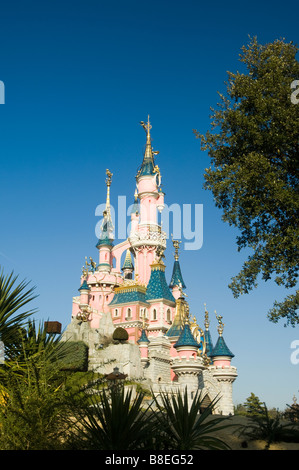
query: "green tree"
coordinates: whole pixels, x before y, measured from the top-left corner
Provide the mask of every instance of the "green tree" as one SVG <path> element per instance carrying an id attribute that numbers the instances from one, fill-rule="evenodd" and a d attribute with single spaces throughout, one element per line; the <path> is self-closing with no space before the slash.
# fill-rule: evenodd
<path id="1" fill-rule="evenodd" d="M 270 414 L 265 403 L 264 402 L 260 413 L 253 413 L 249 415 L 249 422 L 241 429 L 240 434 L 254 440 L 262 439 L 266 441 L 265 450 L 269 450 L 272 443 L 281 441 L 290 442 L 299 442 L 299 429 L 293 425 L 283 422 L 280 413 Z"/>
<path id="2" fill-rule="evenodd" d="M 74 379 L 74 373 L 61 370 L 68 363 L 73 361 L 74 351 L 74 344 L 61 341 L 59 336 L 47 335 L 45 328 L 41 326 L 37 327 L 33 321 L 29 321 L 27 325 L 15 330 L 15 337 L 14 342 L 9 344 L 4 364 L 0 368 L 0 450 L 46 450 L 65 449 L 68 433 L 73 424 L 74 419 L 73 410 L 75 402 L 80 409 L 82 402 L 86 403 L 88 395 L 86 391 L 89 383 L 94 384 L 94 376 L 88 373 L 82 373 Z"/>
<path id="3" fill-rule="evenodd" d="M 275 301 L 273 307 L 268 313 L 268 317 L 273 323 L 284 317 L 285 323 L 294 326 L 299 323 L 298 309 L 299 301 L 299 291 L 295 289 L 298 274 L 298 219 L 299 197 L 298 189 L 299 133 L 299 104 L 295 104 L 291 98 L 293 81 L 299 79 L 299 64 L 295 57 L 299 49 L 294 44 L 279 40 L 262 46 L 254 37 L 247 46 L 243 46 L 239 59 L 245 68 L 244 72 L 228 73 L 225 94 L 219 93 L 221 101 L 217 105 L 217 109 L 212 109 L 211 122 L 211 129 L 204 135 L 194 129 L 196 137 L 201 139 L 201 150 L 207 150 L 211 161 L 210 167 L 205 170 L 205 189 L 212 190 L 217 208 L 223 209 L 223 220 L 236 227 L 241 231 L 237 239 L 238 250 L 249 248 L 252 252 L 244 264 L 240 273 L 233 277 L 229 286 L 235 297 L 248 292 L 257 286 L 259 274 L 264 281 L 274 278 L 275 283 L 289 289 L 294 289 L 282 302 Z"/>
<path id="4" fill-rule="evenodd" d="M 244 402 L 244 406 L 248 415 L 254 415 L 258 414 L 258 415 L 264 412 L 264 408 L 263 404 L 259 399 L 254 393 L 250 393 L 252 394 L 247 398 L 245 404 Z"/>

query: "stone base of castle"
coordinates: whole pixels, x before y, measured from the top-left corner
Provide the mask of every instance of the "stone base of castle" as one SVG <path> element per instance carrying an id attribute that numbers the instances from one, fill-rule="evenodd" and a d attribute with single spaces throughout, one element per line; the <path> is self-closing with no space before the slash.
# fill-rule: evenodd
<path id="1" fill-rule="evenodd" d="M 139 345 L 129 342 L 122 344 L 113 344 L 112 337 L 114 326 L 109 324 L 107 319 L 106 324 L 105 335 L 102 330 L 91 328 L 89 322 L 83 322 L 73 318 L 63 335 L 63 340 L 82 341 L 89 347 L 89 369 L 102 374 L 109 374 L 116 367 L 130 379 L 139 381 L 144 387 L 152 390 L 157 395 L 162 391 L 169 393 L 185 392 L 186 387 L 190 403 L 199 390 L 203 401 L 203 406 L 208 405 L 211 401 L 216 400 L 214 414 L 234 415 L 232 396 L 232 385 L 237 375 L 236 368 L 231 366 L 219 367 L 204 365 L 201 357 L 192 358 L 178 357 L 170 357 L 170 341 L 164 336 L 151 337 L 148 346 L 148 357 L 141 357 Z M 171 381 L 171 370 L 176 374 L 175 381 Z"/>

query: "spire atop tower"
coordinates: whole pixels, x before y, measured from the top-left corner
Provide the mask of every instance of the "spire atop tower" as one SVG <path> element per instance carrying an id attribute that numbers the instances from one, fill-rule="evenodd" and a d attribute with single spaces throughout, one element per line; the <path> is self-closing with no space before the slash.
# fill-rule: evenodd
<path id="1" fill-rule="evenodd" d="M 225 326 L 223 322 L 222 323 L 222 318 L 224 318 L 220 315 L 217 315 L 217 313 L 215 309 L 215 314 L 218 321 L 218 326 L 217 328 L 219 336 L 221 337 L 223 333 L 224 327 Z"/>
<path id="2" fill-rule="evenodd" d="M 181 287 L 184 289 L 186 288 L 182 275 L 180 266 L 179 261 L 179 246 L 181 242 L 182 241 L 176 240 L 175 241 L 172 237 L 172 241 L 175 251 L 174 256 L 175 260 L 173 268 L 172 276 L 171 281 L 169 287 L 172 288 L 177 287 Z"/>
<path id="3" fill-rule="evenodd" d="M 205 323 L 204 323 L 206 331 L 210 330 L 209 329 L 210 322 L 209 319 L 209 313 L 207 309 L 206 308 L 206 304 L 204 304 L 205 312 Z"/>
<path id="4" fill-rule="evenodd" d="M 101 233 L 100 238 L 96 246 L 98 247 L 104 243 L 112 244 L 114 228 L 111 216 L 110 203 L 110 187 L 112 182 L 112 178 L 113 174 L 111 173 L 109 169 L 106 169 L 106 176 L 107 174 L 106 183 L 107 188 L 106 203 L 105 209 L 103 212 L 103 219 L 101 227 Z"/>
<path id="5" fill-rule="evenodd" d="M 160 152 L 154 151 L 153 152 L 152 145 L 152 141 L 150 131 L 152 127 L 150 123 L 149 116 L 148 114 L 148 120 L 146 124 L 144 121 L 139 122 L 144 129 L 146 133 L 146 146 L 143 161 L 141 166 L 137 174 L 137 178 L 141 176 L 149 175 L 153 175 L 157 173 L 157 169 L 155 165 L 154 156 L 158 154 Z"/>
<path id="6" fill-rule="evenodd" d="M 145 130 L 147 135 L 146 144 L 145 157 L 149 158 L 152 156 L 152 152 L 151 139 L 150 131 L 152 128 L 149 118 L 150 117 L 148 114 L 148 120 L 146 124 L 142 121 L 140 123 Z"/>
<path id="7" fill-rule="evenodd" d="M 212 352 L 214 347 L 212 341 L 211 334 L 209 330 L 210 323 L 209 318 L 209 313 L 206 307 L 206 304 L 204 304 L 205 312 L 205 320 L 204 324 L 205 326 L 205 330 L 204 334 L 206 345 L 206 354 L 209 358 Z"/>

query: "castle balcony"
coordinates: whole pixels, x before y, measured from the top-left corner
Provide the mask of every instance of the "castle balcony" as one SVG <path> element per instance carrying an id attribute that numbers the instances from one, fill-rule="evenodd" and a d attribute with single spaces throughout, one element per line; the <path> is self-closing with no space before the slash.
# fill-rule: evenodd
<path id="1" fill-rule="evenodd" d="M 144 230 L 136 232 L 131 233 L 129 238 L 130 244 L 134 247 L 142 246 L 146 245 L 155 246 L 163 246 L 166 250 L 166 232 L 162 231 L 160 226 L 156 225 L 148 225 L 141 227 L 145 229 Z"/>

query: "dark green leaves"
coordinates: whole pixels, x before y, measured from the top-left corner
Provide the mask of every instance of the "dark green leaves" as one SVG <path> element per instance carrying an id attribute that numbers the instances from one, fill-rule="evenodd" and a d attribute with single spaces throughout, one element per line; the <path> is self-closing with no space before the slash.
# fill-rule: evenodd
<path id="1" fill-rule="evenodd" d="M 196 137 L 201 139 L 201 148 L 208 151 L 212 164 L 205 172 L 205 188 L 212 191 L 215 199 L 216 206 L 223 209 L 223 220 L 240 229 L 240 235 L 237 239 L 238 249 L 249 248 L 254 252 L 245 263 L 240 273 L 232 279 L 230 286 L 235 296 L 248 292 L 256 286 L 259 274 L 265 281 L 273 278 L 276 283 L 287 288 L 295 288 L 298 276 L 299 240 L 298 218 L 299 208 L 298 177 L 299 145 L 299 106 L 291 102 L 291 82 L 299 77 L 299 64 L 296 59 L 297 47 L 293 44 L 278 40 L 270 44 L 260 45 L 255 37 L 248 45 L 243 47 L 240 60 L 245 66 L 244 72 L 228 73 L 226 95 L 220 95 L 221 101 L 211 117 L 212 131 L 208 131 L 205 136 L 195 131 Z M 275 305 L 275 309 L 269 313 L 270 320 L 277 321 L 281 315 L 292 326 L 299 323 L 298 310 L 298 295 L 295 291 L 287 302 Z"/>

